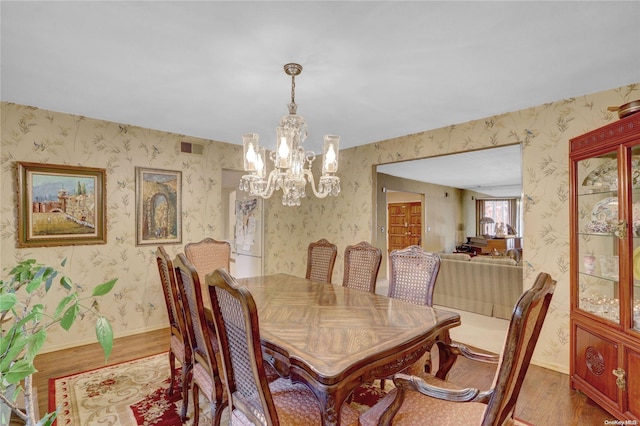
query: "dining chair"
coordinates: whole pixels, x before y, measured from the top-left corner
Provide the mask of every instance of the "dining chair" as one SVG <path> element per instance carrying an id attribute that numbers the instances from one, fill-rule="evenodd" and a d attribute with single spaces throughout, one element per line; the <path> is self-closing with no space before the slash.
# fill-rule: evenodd
<path id="1" fill-rule="evenodd" d="M 193 366 L 190 373 L 192 384 L 193 414 L 193 425 L 199 424 L 199 396 L 200 390 L 209 402 L 211 415 L 214 424 L 219 426 L 223 409 L 223 403 L 226 403 L 226 394 L 223 390 L 222 381 L 220 377 L 218 363 L 216 356 L 219 352 L 217 340 L 208 325 L 202 297 L 199 276 L 195 268 L 183 254 L 178 254 L 174 262 L 177 281 L 184 303 L 186 323 L 192 348 L 193 360 Z"/>
<path id="2" fill-rule="evenodd" d="M 214 308 L 214 319 L 221 351 L 225 381 L 229 397 L 228 401 L 232 425 L 322 425 L 320 406 L 315 394 L 303 383 L 294 383 L 288 378 L 281 378 L 270 383 L 266 380 L 260 340 L 259 320 L 255 301 L 247 288 L 239 286 L 236 280 L 225 270 L 219 269 L 207 277 L 210 295 Z M 342 425 L 358 425 L 358 411 L 348 404 L 343 404 L 340 413 Z"/>
<path id="3" fill-rule="evenodd" d="M 351 288 L 357 289 L 374 293 L 378 274 L 382 257 L 382 253 L 380 249 L 373 246 L 365 240 L 355 245 L 350 245 L 346 247 L 344 255 L 344 272 L 342 285 Z"/>
<path id="4" fill-rule="evenodd" d="M 440 255 L 425 251 L 421 246 L 413 245 L 404 249 L 394 250 L 389 254 L 390 266 L 388 298 L 389 297 L 420 305 L 432 306 L 434 289 L 440 266 Z M 422 372 L 430 372 L 431 364 L 430 348 L 428 348 L 423 357 L 408 370 L 411 374 L 418 374 Z M 449 330 L 447 330 L 436 339 L 450 343 Z M 384 389 L 384 378 L 380 384 Z"/>
<path id="5" fill-rule="evenodd" d="M 337 254 L 337 246 L 324 239 L 320 239 L 319 241 L 310 243 L 308 247 L 307 266 L 306 274 L 305 278 L 316 281 L 331 283 L 334 266 Z"/>
<path id="6" fill-rule="evenodd" d="M 189 390 L 190 386 L 189 373 L 192 367 L 192 357 L 191 346 L 188 334 L 183 303 L 177 286 L 174 267 L 170 257 L 162 245 L 157 247 L 156 254 L 156 258 L 165 301 L 168 315 L 170 331 L 170 342 L 168 354 L 171 374 L 170 375 L 170 383 L 166 393 L 172 396 L 176 383 L 175 376 L 173 373 L 175 370 L 175 360 L 177 358 L 181 365 L 181 377 L 182 381 L 181 392 L 182 399 L 181 420 L 186 420 L 187 414 Z"/>
<path id="7" fill-rule="evenodd" d="M 513 424 L 515 405 L 523 382 L 557 282 L 545 273 L 539 273 L 533 286 L 523 294 L 515 305 L 502 352 L 500 356 L 476 353 L 462 345 L 449 345 L 449 352 L 456 357 L 460 355 L 475 361 L 497 363 L 497 370 L 491 388 L 483 391 L 473 388 L 460 389 L 450 382 L 425 374 L 418 376 L 414 375 L 398 374 L 394 376 L 395 389 L 391 390 L 386 396 L 361 416 L 360 421 L 362 426 L 383 425 L 431 425 L 445 425 L 476 424 L 486 426 Z"/>
<path id="8" fill-rule="evenodd" d="M 198 242 L 187 243 L 184 248 L 184 254 L 189 261 L 195 268 L 198 273 L 199 278 L 202 285 L 202 294 L 205 299 L 205 306 L 210 306 L 208 292 L 205 287 L 205 276 L 220 268 L 230 269 L 231 244 L 227 241 L 220 241 L 207 237 Z"/>
<path id="9" fill-rule="evenodd" d="M 394 250 L 389 254 L 390 262 L 390 271 L 388 297 L 390 297 L 421 305 L 432 306 L 434 288 L 440 265 L 440 258 L 438 254 L 426 252 L 421 246 L 414 245 L 400 250 Z"/>

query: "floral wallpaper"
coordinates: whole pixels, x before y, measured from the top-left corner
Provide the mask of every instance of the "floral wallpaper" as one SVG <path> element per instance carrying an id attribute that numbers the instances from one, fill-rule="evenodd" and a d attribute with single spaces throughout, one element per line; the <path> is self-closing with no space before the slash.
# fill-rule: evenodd
<path id="1" fill-rule="evenodd" d="M 155 245 L 136 246 L 136 221 L 135 166 L 182 171 L 182 244 L 164 245 L 169 254 L 174 257 L 188 241 L 198 241 L 206 236 L 222 239 L 224 225 L 220 202 L 222 169 L 239 169 L 243 147 L 132 126 L 54 112 L 16 104 L 2 103 L 1 179 L 2 195 L 0 201 L 0 248 L 2 276 L 18 261 L 33 258 L 41 263 L 59 267 L 63 259 L 68 259 L 64 268 L 57 268 L 78 283 L 82 294 L 90 295 L 92 287 L 113 278 L 119 278 L 112 292 L 99 300 L 101 312 L 106 313 L 112 322 L 115 337 L 166 327 L 166 311 L 155 260 Z M 17 224 L 16 161 L 106 168 L 107 216 L 107 244 L 42 248 L 17 248 L 16 241 Z M 50 331 L 44 350 L 49 351 L 96 341 L 93 323 L 89 321 L 77 321 L 70 333 L 57 329 Z M 179 153 L 182 141 L 204 145 L 204 155 Z M 53 291 L 46 300 L 53 306 L 61 297 Z"/>
<path id="2" fill-rule="evenodd" d="M 44 263 L 57 264 L 67 257 L 67 265 L 63 270 L 88 292 L 92 286 L 114 277 L 120 278 L 113 292 L 101 301 L 101 308 L 113 321 L 116 337 L 165 326 L 166 315 L 154 259 L 155 246 L 135 246 L 135 166 L 183 171 L 183 244 L 165 246 L 171 255 L 176 255 L 186 242 L 199 240 L 207 235 L 219 239 L 224 233 L 221 174 L 223 169 L 241 169 L 241 146 L 206 140 L 2 102 L 0 229 L 1 269 L 11 267 L 16 261 L 33 257 Z M 549 272 L 559 282 L 534 358 L 535 363 L 567 373 L 569 361 L 569 215 L 568 144 L 571 138 L 616 120 L 617 114 L 606 109 L 640 98 L 640 83 L 555 102 L 340 151 L 339 174 L 342 180 L 342 194 L 322 199 L 306 198 L 299 208 L 283 207 L 278 196 L 265 201 L 265 272 L 304 275 L 306 267 L 306 250 L 309 243 L 325 237 L 339 246 L 333 281 L 341 283 L 344 247 L 363 240 L 374 241 L 378 236 L 372 228 L 375 200 L 375 165 L 394 161 L 413 159 L 515 143 L 523 145 L 524 239 L 525 287 L 531 286 L 537 272 Z M 21 161 L 101 167 L 107 169 L 107 200 L 108 242 L 104 245 L 17 249 L 16 244 L 17 219 L 15 161 Z M 44 350 L 52 350 L 94 341 L 92 324 L 80 321 L 73 333 L 51 332 Z M 202 156 L 179 153 L 179 141 L 199 143 L 206 147 Z"/>

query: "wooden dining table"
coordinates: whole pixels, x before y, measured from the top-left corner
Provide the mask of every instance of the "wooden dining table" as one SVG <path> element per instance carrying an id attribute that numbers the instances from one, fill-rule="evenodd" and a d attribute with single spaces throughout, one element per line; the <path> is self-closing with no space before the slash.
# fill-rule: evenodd
<path id="1" fill-rule="evenodd" d="M 384 296 L 331 284 L 317 282 L 285 274 L 272 275 L 238 279 L 239 284 L 248 288 L 257 306 L 261 339 L 265 351 L 274 356 L 274 360 L 284 365 L 293 381 L 306 383 L 320 401 L 324 425 L 340 425 L 340 407 L 354 389 L 361 384 L 388 377 L 403 370 L 420 358 L 442 332 L 461 324 L 457 313 L 402 301 Z"/>

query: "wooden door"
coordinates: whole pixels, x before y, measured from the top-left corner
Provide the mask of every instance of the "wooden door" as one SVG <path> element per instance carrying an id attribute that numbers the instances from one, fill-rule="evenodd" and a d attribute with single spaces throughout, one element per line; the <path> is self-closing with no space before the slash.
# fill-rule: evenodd
<path id="1" fill-rule="evenodd" d="M 405 248 L 411 245 L 420 245 L 422 232 L 422 202 L 410 202 L 408 203 L 392 203 L 388 204 L 388 224 L 389 236 L 388 251 Z"/>

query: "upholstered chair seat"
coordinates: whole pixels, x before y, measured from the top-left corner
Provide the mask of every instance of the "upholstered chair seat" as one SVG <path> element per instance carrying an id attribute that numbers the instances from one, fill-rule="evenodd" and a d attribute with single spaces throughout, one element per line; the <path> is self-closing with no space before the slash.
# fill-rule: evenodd
<path id="1" fill-rule="evenodd" d="M 407 392 L 404 397 L 402 408 L 393 419 L 393 424 L 410 425 L 417 425 L 428 424 L 448 426 L 470 425 L 481 424 L 476 421 L 483 417 L 487 406 L 486 404 L 475 402 L 463 404 L 434 398 L 426 398 L 418 392 Z M 380 418 L 397 396 L 397 389 L 392 389 L 389 393 L 363 416 L 360 420 L 361 426 L 377 426 Z M 431 375 L 425 375 L 421 372 L 420 377 L 431 385 L 447 389 L 461 389 L 449 382 L 441 380 Z M 427 423 L 421 423 L 421 419 L 429 419 Z"/>

